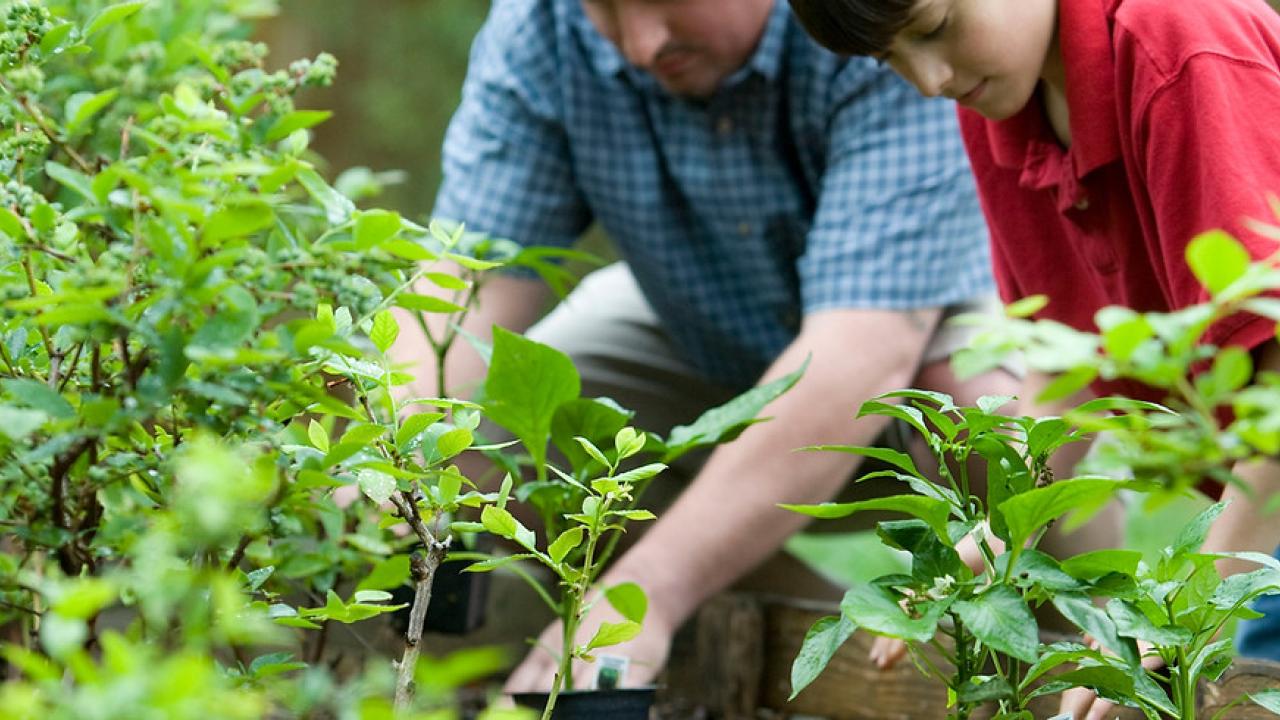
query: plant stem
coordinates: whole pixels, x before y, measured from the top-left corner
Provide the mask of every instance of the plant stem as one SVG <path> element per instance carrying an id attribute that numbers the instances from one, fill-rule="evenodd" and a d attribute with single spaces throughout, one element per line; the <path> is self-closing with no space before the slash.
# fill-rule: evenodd
<path id="1" fill-rule="evenodd" d="M 413 699 L 413 681 L 420 650 L 424 624 L 431 597 L 434 574 L 447 554 L 448 541 L 428 543 L 425 553 L 415 552 L 411 558 L 411 566 L 415 584 L 415 597 L 411 608 L 409 626 L 406 632 L 404 653 L 398 668 L 395 701 L 396 711 L 406 711 Z"/>

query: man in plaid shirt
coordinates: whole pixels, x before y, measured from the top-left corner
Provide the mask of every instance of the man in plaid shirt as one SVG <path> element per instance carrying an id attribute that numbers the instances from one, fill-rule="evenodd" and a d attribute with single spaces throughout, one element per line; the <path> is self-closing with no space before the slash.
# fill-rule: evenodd
<path id="1" fill-rule="evenodd" d="M 961 343 L 954 330 L 940 330 L 940 317 L 992 293 L 986 235 L 950 102 L 924 99 L 872 60 L 839 58 L 809 40 L 784 3 L 771 0 L 497 0 L 475 43 L 462 99 L 445 139 L 444 176 L 434 215 L 465 222 L 470 229 L 532 245 L 569 246 L 595 221 L 609 234 L 624 262 L 596 272 L 541 322 L 550 291 L 535 279 L 509 274 L 488 282 L 469 329 L 484 337 L 494 323 L 558 347 L 572 356 L 583 375 L 583 396 L 608 396 L 637 411 L 636 426 L 663 432 L 757 383 L 768 382 L 812 359 L 804 380 L 765 411 L 774 418 L 710 455 L 659 519 L 608 571 L 602 582 L 636 581 L 650 594 L 643 634 L 619 650 L 634 659 L 625 684 L 648 683 L 662 667 L 674 630 L 706 599 L 766 563 L 805 521 L 775 504 L 827 502 L 846 484 L 858 459 L 838 453 L 793 453 L 794 448 L 816 444 L 872 444 L 885 428 L 879 419 L 851 420 L 860 403 L 878 393 L 910 385 L 943 390 L 966 402 L 1016 387 L 1002 372 L 961 385 L 950 373 L 946 357 Z M 508 690 L 549 688 L 555 661 L 537 650 L 513 673 Z M 448 360 L 456 393 L 484 376 L 484 365 L 475 354 L 457 353 Z M 777 591 L 839 597 L 832 587 L 776 574 L 767 577 Z M 416 360 L 432 356 L 407 335 L 397 351 Z M 593 629 L 613 611 L 601 602 L 583 627 Z M 561 631 L 553 625 L 540 641 L 559 648 Z"/>

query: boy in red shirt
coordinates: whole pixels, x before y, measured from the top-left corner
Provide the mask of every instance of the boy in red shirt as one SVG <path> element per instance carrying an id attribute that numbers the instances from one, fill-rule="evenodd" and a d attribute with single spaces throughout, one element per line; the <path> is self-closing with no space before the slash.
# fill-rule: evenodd
<path id="1" fill-rule="evenodd" d="M 959 101 L 961 126 L 990 230 L 997 282 L 1005 302 L 1036 294 L 1048 295 L 1051 303 L 1037 315 L 1095 333 L 1094 314 L 1106 305 L 1122 305 L 1141 311 L 1170 311 L 1208 299 L 1185 262 L 1185 246 L 1196 234 L 1222 227 L 1243 240 L 1255 260 L 1272 256 L 1278 247 L 1248 230 L 1248 219 L 1272 218 L 1266 194 L 1280 191 L 1280 15 L 1258 0 L 790 0 L 799 19 L 819 42 L 840 53 L 873 56 L 885 61 L 926 96 L 944 95 Z M 1274 551 L 1280 543 L 1280 521 L 1262 514 L 1263 500 L 1280 488 L 1280 465 L 1270 462 L 1235 469 L 1255 494 L 1229 486 L 1223 496 L 1234 501 L 1212 529 L 1205 550 Z M 1218 346 L 1241 346 L 1254 351 L 1258 369 L 1280 370 L 1274 321 L 1243 313 L 1211 327 L 1205 341 Z M 1054 414 L 1055 408 L 1029 407 L 1045 379 L 1031 376 L 1021 395 L 1027 414 Z M 1134 385 L 1098 384 L 1092 389 L 1099 394 L 1142 394 Z M 1086 718 L 1102 717 L 1106 704 L 1095 701 Z M 1073 698 L 1067 707 L 1083 710 L 1088 702 Z M 1222 569 L 1232 572 L 1253 568 L 1239 563 Z"/>

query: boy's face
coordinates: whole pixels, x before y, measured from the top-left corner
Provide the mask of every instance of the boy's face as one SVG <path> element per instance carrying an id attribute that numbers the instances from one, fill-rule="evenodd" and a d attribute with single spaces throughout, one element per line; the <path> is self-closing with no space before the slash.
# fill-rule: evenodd
<path id="1" fill-rule="evenodd" d="M 765 28 L 774 0 L 582 0 L 585 13 L 599 32 L 616 46 L 630 64 L 653 75 L 660 85 L 672 94 L 691 97 L 707 97 L 714 93 L 722 81 L 742 67 L 752 55 Z"/>
<path id="2" fill-rule="evenodd" d="M 925 96 L 947 96 L 991 119 L 1003 120 L 1019 112 L 1032 98 L 1055 41 L 1057 0 L 917 0 L 909 24 L 896 36 L 884 59 Z"/>

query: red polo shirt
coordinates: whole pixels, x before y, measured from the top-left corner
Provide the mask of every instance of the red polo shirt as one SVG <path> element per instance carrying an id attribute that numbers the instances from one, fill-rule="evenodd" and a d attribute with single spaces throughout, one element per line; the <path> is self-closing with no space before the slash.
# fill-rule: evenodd
<path id="1" fill-rule="evenodd" d="M 1278 222 L 1268 204 L 1268 193 L 1280 195 L 1280 16 L 1260 0 L 1059 0 L 1059 39 L 1065 63 L 1072 146 L 1064 150 L 1054 134 L 1037 97 L 1016 117 L 996 123 L 962 108 L 961 125 L 991 233 L 995 274 L 1004 301 L 1045 293 L 1051 303 L 1038 315 L 1095 333 L 1094 314 L 1106 305 L 1122 305 L 1142 311 L 1166 311 L 1205 301 L 1208 297 L 1187 266 L 1184 249 L 1191 238 L 1208 229 L 1225 228 L 1246 244 L 1256 259 L 1270 256 L 1279 248 L 1245 228 L 1245 218 Z M 1211 327 L 1204 342 L 1253 348 L 1275 335 L 1275 322 L 1243 313 Z M 1151 397 L 1150 389 L 1131 383 L 1097 383 L 1095 392 Z"/>

